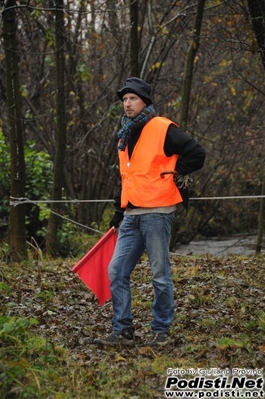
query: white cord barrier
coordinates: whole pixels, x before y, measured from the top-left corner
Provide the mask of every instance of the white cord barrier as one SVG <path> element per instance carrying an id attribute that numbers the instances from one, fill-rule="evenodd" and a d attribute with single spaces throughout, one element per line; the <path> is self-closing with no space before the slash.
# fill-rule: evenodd
<path id="1" fill-rule="evenodd" d="M 30 203 L 39 206 L 44 203 L 71 203 L 90 202 L 113 202 L 113 200 L 31 200 L 25 197 L 14 197 L 10 196 L 10 206 L 15 206 L 27 203 Z M 104 233 L 98 230 L 82 224 L 66 217 L 50 209 L 49 211 L 54 214 L 63 219 L 79 226 L 92 231 L 103 235 Z"/>
<path id="2" fill-rule="evenodd" d="M 14 197 L 10 196 L 10 206 L 15 206 L 27 203 L 31 203 L 36 205 L 41 206 L 40 204 L 47 203 L 92 203 L 109 202 L 113 203 L 113 199 L 88 200 L 80 200 L 76 199 L 72 200 L 31 200 L 25 197 Z M 218 200 L 241 199 L 256 199 L 265 198 L 265 195 L 257 195 L 255 196 L 234 196 L 212 197 L 200 197 L 190 198 L 189 200 Z M 87 229 L 88 229 L 97 233 L 104 234 L 100 231 L 79 223 L 66 217 L 52 210 L 49 211 L 63 219 Z"/>
<path id="3" fill-rule="evenodd" d="M 11 197 L 10 195 L 10 206 L 16 206 L 21 204 L 30 203 L 38 204 L 41 203 L 88 203 L 113 202 L 113 199 L 106 199 L 84 200 L 75 199 L 71 200 L 31 200 L 25 197 Z M 265 198 L 265 195 L 256 195 L 254 196 L 233 196 L 211 197 L 193 197 L 188 199 L 190 200 L 218 200 L 239 199 L 256 199 Z"/>
<path id="4" fill-rule="evenodd" d="M 77 199 L 71 200 L 29 200 L 28 198 L 24 197 L 11 197 L 10 195 L 10 206 L 16 206 L 21 204 L 30 203 L 38 204 L 41 203 L 80 203 L 87 202 L 85 203 L 94 202 L 113 202 L 113 198 L 112 200 L 105 199 L 101 200 L 81 200 Z"/>
<path id="5" fill-rule="evenodd" d="M 235 199 L 254 199 L 265 198 L 265 195 L 257 195 L 255 196 L 232 196 L 214 197 L 203 197 L 191 198 L 188 200 L 218 200 Z"/>

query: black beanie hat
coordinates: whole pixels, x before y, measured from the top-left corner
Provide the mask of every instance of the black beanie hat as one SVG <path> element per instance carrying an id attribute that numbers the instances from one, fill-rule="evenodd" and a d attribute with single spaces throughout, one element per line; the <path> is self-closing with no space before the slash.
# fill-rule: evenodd
<path id="1" fill-rule="evenodd" d="M 144 101 L 147 106 L 153 103 L 150 97 L 151 92 L 151 88 L 149 84 L 142 79 L 140 78 L 135 77 L 131 77 L 127 79 L 126 80 L 122 89 L 118 90 L 117 94 L 121 101 L 123 98 L 124 94 L 129 93 L 133 93 L 137 95 Z"/>

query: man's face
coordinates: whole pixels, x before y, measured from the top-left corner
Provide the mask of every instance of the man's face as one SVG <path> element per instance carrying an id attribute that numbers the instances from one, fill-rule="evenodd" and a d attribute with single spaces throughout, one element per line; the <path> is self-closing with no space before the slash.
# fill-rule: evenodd
<path id="1" fill-rule="evenodd" d="M 125 114 L 130 118 L 134 118 L 143 110 L 146 105 L 142 99 L 140 97 L 133 93 L 126 93 L 123 97 L 123 105 Z"/>

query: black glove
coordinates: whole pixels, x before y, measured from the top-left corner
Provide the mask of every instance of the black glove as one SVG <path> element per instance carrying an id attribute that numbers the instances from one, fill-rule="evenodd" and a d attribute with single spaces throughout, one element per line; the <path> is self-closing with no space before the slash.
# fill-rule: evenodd
<path id="1" fill-rule="evenodd" d="M 118 228 L 120 223 L 123 219 L 123 211 L 115 211 L 114 215 L 110 221 L 109 225 L 111 229 L 112 226 L 113 227 Z"/>

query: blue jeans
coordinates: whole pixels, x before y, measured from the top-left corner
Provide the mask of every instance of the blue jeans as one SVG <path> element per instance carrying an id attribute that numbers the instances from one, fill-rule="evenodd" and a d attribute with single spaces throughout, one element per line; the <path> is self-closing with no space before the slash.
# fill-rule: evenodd
<path id="1" fill-rule="evenodd" d="M 145 249 L 149 258 L 152 274 L 152 282 L 154 290 L 154 298 L 152 306 L 152 314 L 153 318 L 151 326 L 153 332 L 162 332 L 167 333 L 174 317 L 174 305 L 173 288 L 169 252 L 169 247 L 171 228 L 172 223 L 174 219 L 174 212 L 169 214 L 159 213 L 153 213 L 137 215 L 125 215 L 119 229 L 118 238 L 113 256 L 109 266 L 110 289 L 112 294 L 113 310 L 114 315 L 112 321 L 113 331 L 120 332 L 124 329 L 133 327 L 133 320 L 131 310 L 131 299 L 130 276 Z"/>

